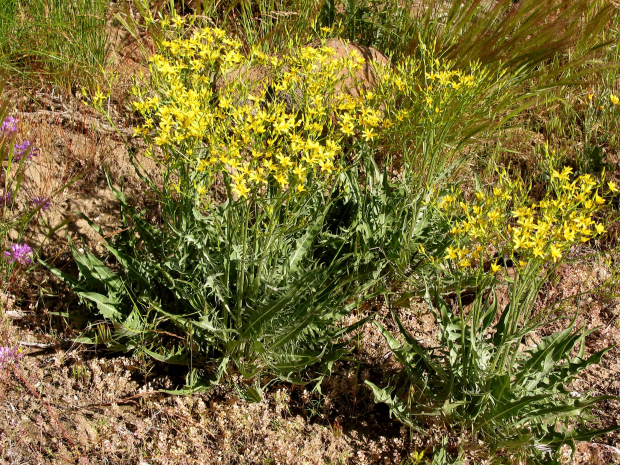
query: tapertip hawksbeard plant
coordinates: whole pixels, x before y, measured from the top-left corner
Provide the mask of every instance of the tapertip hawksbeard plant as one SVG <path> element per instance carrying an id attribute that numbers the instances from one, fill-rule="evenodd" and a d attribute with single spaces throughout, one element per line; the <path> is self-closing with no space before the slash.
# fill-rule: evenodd
<path id="1" fill-rule="evenodd" d="M 339 323 L 374 284 L 334 239 L 324 235 L 331 208 L 341 195 L 341 179 L 346 170 L 342 125 L 334 115 L 348 115 L 347 130 L 370 132 L 383 123 L 380 110 L 364 104 L 364 98 L 336 92 L 336 87 L 363 64 L 363 57 L 354 53 L 337 59 L 327 47 L 293 49 L 286 57 L 269 56 L 256 49 L 242 55 L 241 44 L 218 29 L 208 28 L 163 43 L 161 51 L 150 59 L 151 75 L 148 86 L 136 85 L 134 106 L 144 120 L 134 131 L 149 144 L 148 155 L 159 164 L 157 176 L 151 177 L 136 163 L 137 170 L 161 205 L 161 224 L 152 225 L 118 193 L 128 231 L 117 236 L 107 249 L 120 266 L 114 271 L 88 252 L 73 251 L 83 280 L 79 281 L 61 274 L 84 300 L 94 303 L 102 316 L 115 325 L 113 340 L 99 341 L 124 349 L 136 348 L 159 361 L 189 365 L 188 386 L 192 391 L 211 384 L 205 373 L 210 372 L 216 379 L 231 366 L 257 383 L 246 391 L 255 398 L 262 381 L 259 373 L 306 382 L 309 378 L 303 369 L 312 364 L 328 366 L 345 352 L 342 337 L 364 322 L 347 327 Z M 262 79 L 252 82 L 248 71 L 260 69 Z"/>
<path id="2" fill-rule="evenodd" d="M 395 357 L 404 366 L 400 376 L 388 387 L 382 388 L 368 381 L 377 401 L 387 403 L 393 415 L 408 426 L 422 431 L 429 416 L 438 418 L 461 442 L 459 449 L 450 451 L 457 456 L 484 443 L 487 454 L 501 451 L 501 457 L 514 457 L 538 463 L 553 463 L 562 445 L 589 438 L 617 429 L 591 430 L 576 424 L 593 405 L 614 397 L 572 393 L 568 385 L 584 369 L 599 362 L 609 348 L 586 356 L 585 338 L 593 331 L 577 326 L 576 316 L 564 313 L 563 301 L 544 309 L 537 306 L 540 290 L 574 246 L 592 241 L 606 231 L 600 220 L 601 210 L 618 191 L 614 181 L 604 183 L 587 174 L 574 178 L 570 167 L 551 172 L 550 191 L 538 202 L 529 201 L 529 190 L 519 181 L 511 181 L 505 172 L 499 173 L 500 180 L 493 188 L 476 190 L 467 197 L 457 188 L 444 190 L 430 202 L 437 215 L 442 218 L 452 242 L 440 254 L 432 255 L 421 249 L 437 270 L 426 283 L 425 301 L 439 329 L 439 342 L 434 348 L 418 341 L 400 321 L 398 306 L 405 306 L 407 298 L 395 300 L 390 310 L 402 337 L 402 343 L 383 326 L 377 323 Z M 535 335 L 554 322 L 564 328 L 541 338 Z M 507 298 L 499 299 L 501 288 Z"/>

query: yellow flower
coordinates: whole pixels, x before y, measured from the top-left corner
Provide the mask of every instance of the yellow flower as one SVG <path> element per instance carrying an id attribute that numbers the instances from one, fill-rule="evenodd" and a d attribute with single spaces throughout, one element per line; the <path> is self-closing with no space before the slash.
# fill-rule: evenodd
<path id="1" fill-rule="evenodd" d="M 251 191 L 250 190 L 243 181 L 242 183 L 237 184 L 233 187 L 232 191 L 238 195 L 238 196 L 243 198 L 247 198 L 247 194 Z"/>
<path id="2" fill-rule="evenodd" d="M 297 176 L 299 180 L 303 180 L 306 170 L 305 168 L 301 166 L 297 166 L 297 167 L 293 169 L 293 173 Z"/>
<path id="3" fill-rule="evenodd" d="M 566 181 L 569 177 L 572 172 L 573 171 L 571 167 L 564 167 L 562 174 L 555 170 L 552 170 L 551 177 L 552 179 L 557 178 L 557 179 Z"/>
<path id="4" fill-rule="evenodd" d="M 557 262 L 562 256 L 561 250 L 554 245 L 551 245 L 550 249 L 551 255 L 555 263 L 556 262 Z"/>
<path id="5" fill-rule="evenodd" d="M 532 209 L 529 207 L 520 207 L 513 211 L 513 217 L 515 218 L 528 217 L 532 214 Z"/>
<path id="6" fill-rule="evenodd" d="M 439 200 L 438 205 L 439 207 L 444 209 L 455 201 L 455 197 L 451 195 L 446 195 Z"/>
<path id="7" fill-rule="evenodd" d="M 292 127 L 293 127 L 295 122 L 293 117 L 290 118 L 280 117 L 274 126 L 274 130 L 275 129 L 277 133 L 288 133 Z"/>
<path id="8" fill-rule="evenodd" d="M 294 165 L 293 164 L 293 163 L 289 157 L 283 154 L 277 154 L 276 157 L 281 166 L 286 169 Z"/>
<path id="9" fill-rule="evenodd" d="M 612 192 L 617 193 L 618 191 L 617 184 L 614 182 L 613 181 L 609 181 L 608 184 L 609 190 Z"/>
<path id="10" fill-rule="evenodd" d="M 154 139 L 156 145 L 162 146 L 168 143 L 169 143 L 170 139 L 169 140 L 169 135 L 164 133 L 162 133 Z"/>
<path id="11" fill-rule="evenodd" d="M 568 242 L 572 242 L 575 240 L 575 236 L 576 232 L 572 229 L 567 227 L 567 228 L 564 229 L 563 235 L 566 241 Z"/>
<path id="12" fill-rule="evenodd" d="M 134 137 L 139 135 L 143 135 L 144 136 L 148 134 L 148 131 L 146 127 L 138 126 L 137 125 L 134 129 Z"/>
<path id="13" fill-rule="evenodd" d="M 499 220 L 500 216 L 500 214 L 498 210 L 493 210 L 487 214 L 487 217 L 494 223 Z"/>
<path id="14" fill-rule="evenodd" d="M 610 96 L 610 100 L 613 105 L 616 106 L 620 104 L 620 100 L 616 95 L 612 94 Z"/>
<path id="15" fill-rule="evenodd" d="M 367 141 L 372 140 L 376 137 L 376 132 L 375 134 L 372 128 L 368 128 L 364 130 L 362 135 L 363 139 Z"/>
<path id="16" fill-rule="evenodd" d="M 223 61 L 226 63 L 234 64 L 238 63 L 242 60 L 242 56 L 239 52 L 235 50 L 231 50 L 223 57 Z"/>
<path id="17" fill-rule="evenodd" d="M 266 169 L 270 171 L 277 171 L 277 165 L 271 160 L 268 159 L 263 161 L 263 167 Z"/>
<path id="18" fill-rule="evenodd" d="M 491 264 L 491 269 L 493 273 L 497 273 L 498 272 L 501 270 L 501 266 L 499 265 L 497 261 Z"/>
<path id="19" fill-rule="evenodd" d="M 514 248 L 516 251 L 517 249 L 525 247 L 526 243 L 526 240 L 525 240 L 521 237 L 518 235 L 513 236 Z M 515 227 L 515 231 L 519 232 L 521 231 L 516 228 Z"/>
<path id="20" fill-rule="evenodd" d="M 450 246 L 446 250 L 448 253 L 445 258 L 446 259 L 451 259 L 453 260 L 457 258 L 457 249 L 455 249 Z"/>
<path id="21" fill-rule="evenodd" d="M 287 178 L 285 174 L 283 173 L 279 173 L 274 176 L 277 182 L 283 187 L 287 184 Z"/>
<path id="22" fill-rule="evenodd" d="M 596 232 L 598 234 L 603 234 L 605 231 L 605 229 L 603 225 L 598 223 L 595 224 Z"/>
<path id="23" fill-rule="evenodd" d="M 482 246 L 478 246 L 473 252 L 472 254 L 472 258 L 477 259 L 480 257 L 480 252 L 482 252 L 483 248 Z"/>
<path id="24" fill-rule="evenodd" d="M 244 173 L 238 173 L 236 174 L 231 176 L 232 179 L 234 184 L 238 185 L 245 184 L 245 177 Z"/>
<path id="25" fill-rule="evenodd" d="M 354 128 L 352 124 L 350 123 L 345 123 L 341 126 L 341 130 L 343 133 L 344 134 L 348 136 L 353 136 L 354 134 Z"/>
<path id="26" fill-rule="evenodd" d="M 95 106 L 99 105 L 105 98 L 104 94 L 98 89 L 92 99 Z"/>

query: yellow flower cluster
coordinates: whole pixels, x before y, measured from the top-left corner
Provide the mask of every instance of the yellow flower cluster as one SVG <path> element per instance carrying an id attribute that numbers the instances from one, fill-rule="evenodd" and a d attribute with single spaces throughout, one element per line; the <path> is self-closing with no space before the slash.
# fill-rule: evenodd
<path id="1" fill-rule="evenodd" d="M 424 99 L 427 105 L 427 112 L 437 114 L 451 102 L 456 99 L 468 98 L 472 90 L 476 91 L 475 88 L 476 82 L 485 79 L 485 72 L 480 70 L 478 66 L 473 66 L 470 73 L 464 73 L 460 70 L 452 69 L 452 64 L 449 62 L 443 62 L 435 59 L 430 62 L 431 66 L 430 72 L 425 72 L 426 84 L 424 91 Z"/>
<path id="2" fill-rule="evenodd" d="M 143 115 L 144 123 L 135 128 L 135 132 L 161 147 L 167 156 L 166 163 L 178 161 L 193 170 L 196 185 L 209 185 L 215 172 L 225 172 L 231 177 L 234 194 L 245 198 L 256 188 L 273 180 L 283 189 L 293 187 L 300 192 L 304 191 L 310 178 L 325 178 L 338 170 L 343 137 L 357 135 L 372 141 L 377 135 L 376 129 L 382 124 L 383 114 L 372 107 L 373 94 L 368 92 L 356 97 L 335 92 L 340 82 L 361 68 L 365 60 L 355 50 L 345 57 L 336 57 L 334 50 L 328 47 L 304 47 L 292 50 L 285 57 L 269 56 L 255 48 L 250 53 L 244 54 L 238 41 L 231 39 L 220 29 L 208 28 L 194 32 L 190 37 L 163 42 L 163 51 L 151 58 L 151 90 L 146 92 L 141 84 L 133 87 L 137 100 L 133 107 Z"/>
<path id="3" fill-rule="evenodd" d="M 531 263 L 539 264 L 559 261 L 570 247 L 581 242 L 585 242 L 605 232 L 604 226 L 595 220 L 594 215 L 607 203 L 601 193 L 603 185 L 588 174 L 582 175 L 571 181 L 572 169 L 566 166 L 561 172 L 552 170 L 550 192 L 539 202 L 529 202 L 527 189 L 519 182 L 512 182 L 507 179 L 505 172 L 501 174 L 501 181 L 489 191 L 477 190 L 472 198 L 465 201 L 462 192 L 456 191 L 443 195 L 436 200 L 436 208 L 453 224 L 450 232 L 455 244 L 448 248 L 444 259 L 457 268 L 474 268 L 486 263 L 492 273 L 501 270 L 495 257 L 510 258 L 522 268 Z M 612 194 L 618 191 L 616 185 L 612 181 L 606 185 Z"/>
<path id="4" fill-rule="evenodd" d="M 394 69 L 379 69 L 381 76 L 380 91 L 385 100 L 388 117 L 398 123 L 418 115 L 419 103 L 422 103 L 423 116 L 427 119 L 435 122 L 448 109 L 457 104 L 467 101 L 474 101 L 482 92 L 482 88 L 487 85 L 488 71 L 477 64 L 472 64 L 469 71 L 465 72 L 455 68 L 453 62 L 440 60 L 427 55 L 423 61 L 410 57 L 405 59 Z M 414 82 L 406 76 L 422 76 L 422 84 Z M 447 112 L 446 118 L 451 118 L 451 112 Z"/>

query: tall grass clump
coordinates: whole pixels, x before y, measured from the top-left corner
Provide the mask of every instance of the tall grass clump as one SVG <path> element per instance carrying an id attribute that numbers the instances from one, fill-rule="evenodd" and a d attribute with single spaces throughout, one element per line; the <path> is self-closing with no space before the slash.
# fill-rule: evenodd
<path id="1" fill-rule="evenodd" d="M 107 14 L 110 3 L 100 0 L 51 1 L 39 0 L 24 2 L 16 0 L 3 0 L 0 10 L 0 70 L 40 83 L 51 82 L 65 90 L 74 90 L 80 86 L 91 86 L 103 72 L 107 61 L 110 48 L 110 39 L 107 27 Z"/>
<path id="2" fill-rule="evenodd" d="M 437 53 L 463 67 L 477 60 L 485 66 L 495 68 L 500 65 L 510 72 L 523 68 L 545 77 L 544 81 L 557 78 L 559 70 L 574 68 L 592 58 L 595 51 L 603 45 L 613 43 L 603 34 L 605 28 L 617 15 L 611 2 L 578 0 L 569 2 L 554 0 L 500 0 L 491 2 L 477 0 L 465 3 L 454 0 L 424 0 L 404 4 L 396 1 L 376 2 L 369 0 L 343 1 L 325 0 L 319 18 L 323 26 L 333 27 L 341 36 L 360 44 L 372 46 L 396 59 L 416 53 L 421 44 L 434 43 Z M 554 62 L 560 55 L 562 60 Z"/>
<path id="3" fill-rule="evenodd" d="M 604 65 L 607 69 L 599 69 L 582 86 L 568 86 L 558 89 L 546 98 L 538 113 L 539 117 L 530 121 L 524 121 L 524 126 L 545 134 L 554 148 L 564 155 L 566 160 L 581 173 L 600 173 L 605 169 L 609 172 L 615 171 L 615 165 L 607 160 L 606 154 L 612 154 L 618 150 L 618 109 L 620 89 L 617 84 L 619 60 L 618 47 L 618 32 L 619 19 L 617 8 L 610 17 L 609 24 L 599 35 L 607 44 L 596 51 L 595 61 Z M 574 53 L 579 56 L 583 51 L 576 46 Z M 572 73 L 568 70 L 564 73 L 564 78 L 570 78 Z M 589 68 L 597 65 L 583 65 Z"/>
<path id="4" fill-rule="evenodd" d="M 579 309 L 568 315 L 561 301 L 548 308 L 538 308 L 537 301 L 541 289 L 574 246 L 594 239 L 605 231 L 605 226 L 596 220 L 598 213 L 618 191 L 615 182 L 604 184 L 588 174 L 572 179 L 571 168 L 552 172 L 550 191 L 539 203 L 529 200 L 528 191 L 521 182 L 510 181 L 504 172 L 495 188 L 478 190 L 467 197 L 456 188 L 442 192 L 432 203 L 436 213 L 446 221 L 451 242 L 442 255 L 432 256 L 423 251 L 435 265 L 436 273 L 426 283 L 426 301 L 439 329 L 439 342 L 433 347 L 421 343 L 410 334 L 401 322 L 396 301 L 391 311 L 403 341 L 376 323 L 403 369 L 390 387 L 381 388 L 369 382 L 377 401 L 387 403 L 395 417 L 414 429 L 424 430 L 430 416 L 436 418 L 459 438 L 459 447 L 451 451 L 455 455 L 464 453 L 480 441 L 489 454 L 502 453 L 506 460 L 527 460 L 536 463 L 555 463 L 559 447 L 614 430 L 590 430 L 579 425 L 589 408 L 610 397 L 571 393 L 569 383 L 584 369 L 599 362 L 607 349 L 585 356 L 585 338 L 591 333 L 576 323 Z M 535 336 L 550 325 L 557 328 L 544 338 Z"/>

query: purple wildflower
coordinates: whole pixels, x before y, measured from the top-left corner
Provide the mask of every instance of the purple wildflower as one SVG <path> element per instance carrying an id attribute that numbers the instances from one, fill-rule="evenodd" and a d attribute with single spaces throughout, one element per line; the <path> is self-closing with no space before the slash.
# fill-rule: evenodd
<path id="1" fill-rule="evenodd" d="M 0 348 L 0 369 L 4 368 L 5 365 L 12 363 L 16 361 L 24 355 L 21 350 L 16 347 L 11 348 L 4 346 Z"/>
<path id="2" fill-rule="evenodd" d="M 5 207 L 12 207 L 14 203 L 13 194 L 11 190 L 7 191 L 2 195 L 0 195 L 0 206 Z"/>
<path id="3" fill-rule="evenodd" d="M 9 263 L 12 263 L 16 261 L 21 264 L 24 265 L 30 264 L 32 261 L 31 259 L 33 251 L 26 243 L 22 244 L 12 244 L 10 251 L 5 251 L 5 256 L 9 257 Z"/>
<path id="4" fill-rule="evenodd" d="M 31 146 L 31 142 L 26 140 L 21 144 L 15 144 L 14 146 L 13 157 L 14 161 L 18 162 L 24 154 L 28 153 L 26 158 L 28 161 L 34 156 L 39 156 L 39 148 L 33 148 L 28 152 L 28 150 Z"/>
<path id="5" fill-rule="evenodd" d="M 15 133 L 17 130 L 17 124 L 19 120 L 11 116 L 7 116 L 6 118 L 0 126 L 0 132 L 3 132 L 9 134 Z"/>
<path id="6" fill-rule="evenodd" d="M 42 196 L 38 196 L 40 197 L 33 197 L 32 201 L 37 207 L 40 206 L 42 211 L 45 211 L 49 209 L 51 205 L 50 199 L 46 197 Z"/>

